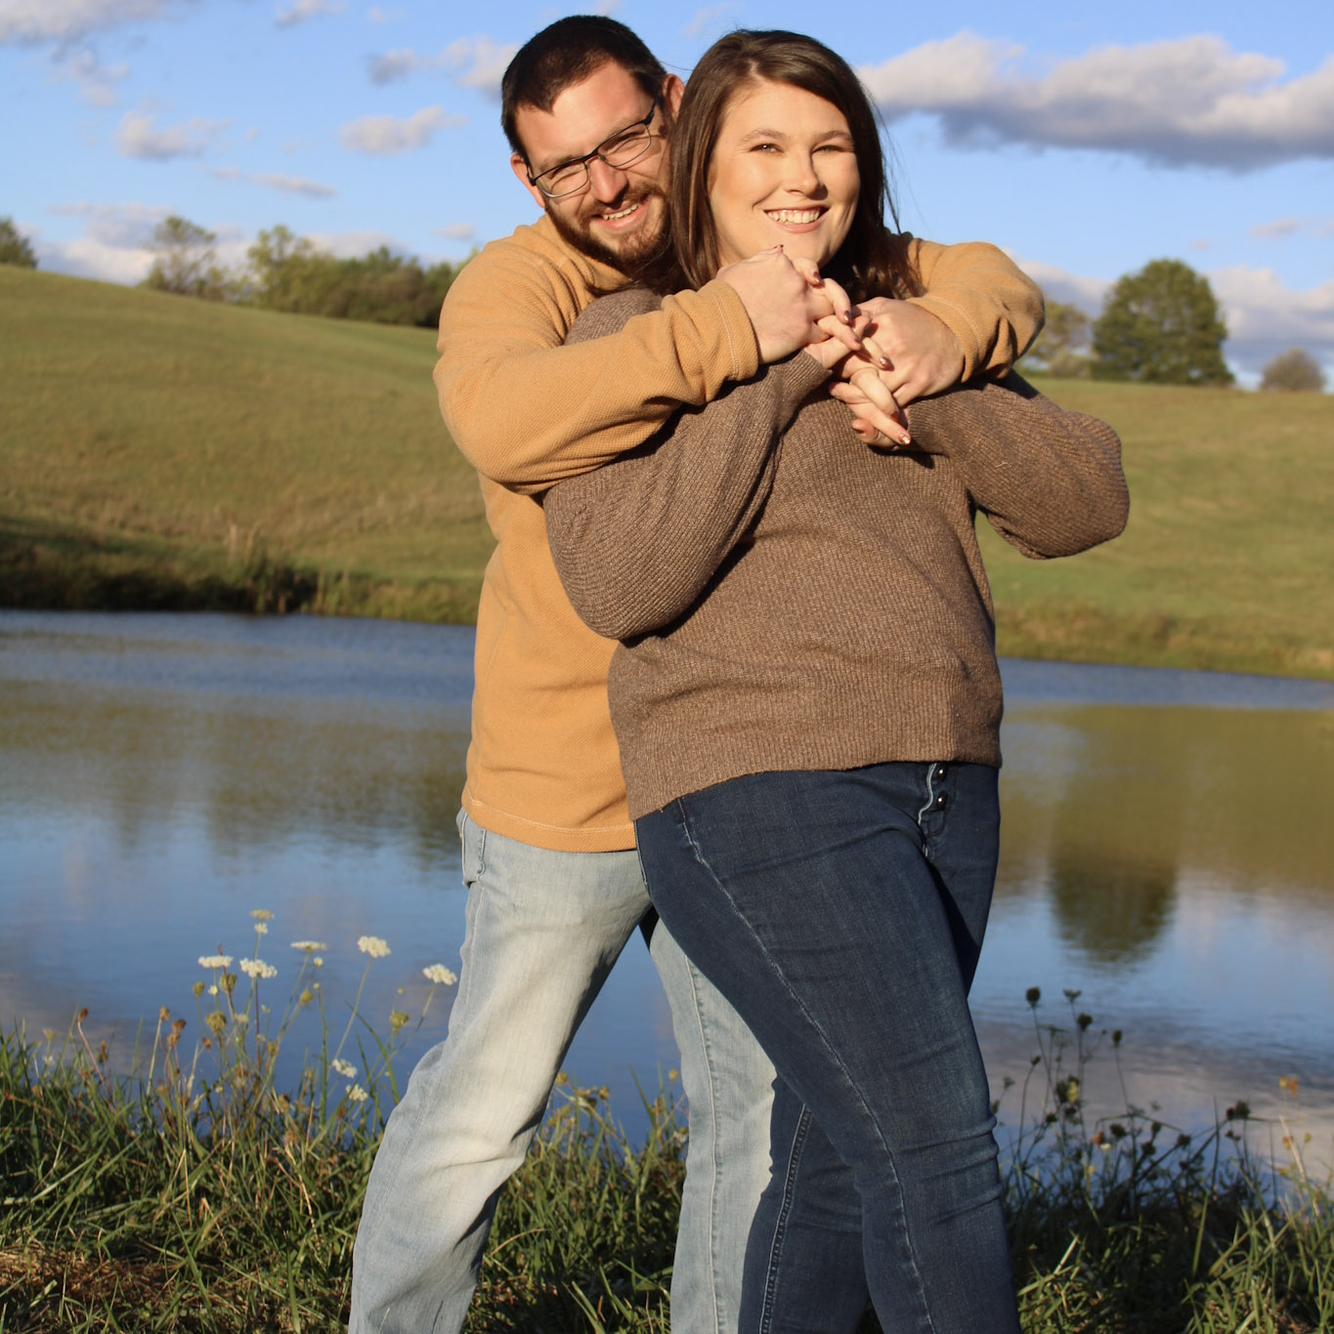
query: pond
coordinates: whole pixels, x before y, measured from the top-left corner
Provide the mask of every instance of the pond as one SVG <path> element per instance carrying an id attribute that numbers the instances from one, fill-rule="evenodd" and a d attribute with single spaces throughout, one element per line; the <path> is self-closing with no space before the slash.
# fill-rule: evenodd
<path id="1" fill-rule="evenodd" d="M 456 969 L 465 918 L 454 818 L 468 738 L 473 632 L 466 628 L 304 618 L 0 612 L 0 1023 L 66 1032 L 74 1011 L 89 1007 L 85 1031 L 127 1066 L 140 1025 L 149 1037 L 161 1005 L 188 1020 L 187 1041 L 198 1034 L 199 955 L 262 956 L 280 969 L 263 996 L 279 1011 L 304 957 L 288 947 L 295 939 L 325 942 L 322 986 L 336 1039 L 366 966 L 370 971 L 360 1009 L 385 1037 L 391 1009 L 410 1014 L 399 1073 L 444 1032 L 451 992 L 439 991 L 420 1020 L 429 989 L 421 969 L 437 962 Z M 1006 661 L 1003 857 L 996 901 L 973 1001 L 994 1087 L 1023 1080 L 1049 1024 L 1071 1027 L 1076 1011 L 1093 1016 L 1086 1038 L 1101 1045 L 1085 1078 L 1093 1110 L 1120 1109 L 1126 1098 L 1173 1123 L 1199 1129 L 1237 1099 L 1314 1137 L 1308 1154 L 1328 1163 L 1334 1124 L 1334 685 L 1192 673 Z M 641 941 L 628 947 L 568 1057 L 573 1080 L 611 1088 L 614 1111 L 634 1135 L 644 1126 L 638 1088 L 654 1093 L 676 1063 L 665 1004 Z M 289 1078 L 319 1037 L 299 1024 L 284 1050 Z M 372 963 L 355 946 L 364 934 L 384 937 L 393 953 Z M 344 1053 L 356 1063 L 369 1034 L 356 1024 Z M 255 937 L 252 909 L 274 913 L 267 937 Z M 1018 1118 L 1018 1088 L 1004 1096 L 1002 1119 Z"/>

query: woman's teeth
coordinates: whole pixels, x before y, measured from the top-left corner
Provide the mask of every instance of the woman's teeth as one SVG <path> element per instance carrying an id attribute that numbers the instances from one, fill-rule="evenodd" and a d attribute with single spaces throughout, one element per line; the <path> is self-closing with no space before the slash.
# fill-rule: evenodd
<path id="1" fill-rule="evenodd" d="M 800 225 L 815 222 L 821 215 L 821 210 L 817 209 L 798 210 L 790 209 L 769 211 L 768 215 L 776 222 L 793 225 Z"/>

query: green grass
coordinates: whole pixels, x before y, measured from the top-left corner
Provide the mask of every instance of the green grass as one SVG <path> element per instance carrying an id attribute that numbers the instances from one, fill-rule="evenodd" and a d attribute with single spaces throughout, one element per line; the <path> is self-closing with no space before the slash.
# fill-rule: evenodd
<path id="1" fill-rule="evenodd" d="M 475 475 L 454 448 L 440 421 L 429 376 L 436 356 L 430 332 L 268 313 L 0 267 L 0 376 L 6 403 L 0 430 L 0 599 L 11 605 L 61 607 L 254 607 L 263 611 L 316 605 L 322 610 L 465 621 L 474 614 L 479 577 L 489 546 Z"/>
<path id="2" fill-rule="evenodd" d="M 14 607 L 299 609 L 427 620 L 470 621 L 490 545 L 475 477 L 441 426 L 429 375 L 436 354 L 429 332 L 272 314 L 0 266 L 0 497 L 0 603 Z M 1334 489 L 1334 397 L 1053 381 L 1042 386 L 1064 403 L 1106 418 L 1122 433 L 1133 498 L 1131 528 L 1119 541 L 1071 562 L 1029 563 L 983 534 L 998 606 L 1000 651 L 1019 656 L 1237 670 L 1334 679 L 1334 614 L 1325 583 L 1334 552 L 1326 505 Z"/>
<path id="3" fill-rule="evenodd" d="M 108 1076 L 106 1054 L 9 1037 L 0 1041 L 0 1331 L 299 1331 L 346 1327 L 353 1240 L 380 1126 L 380 1096 L 359 1104 L 338 1097 L 328 1065 L 313 1065 L 291 1096 L 280 1095 L 265 1081 L 263 1058 L 236 1058 L 216 1084 L 181 1066 L 177 1029 L 163 1021 L 154 1042 L 151 1073 L 119 1081 Z M 1075 1087 L 1057 1080 L 1007 1166 L 1007 1191 L 1018 1298 L 1026 1334 L 1236 1334 L 1240 1329 L 1295 1334 L 1334 1328 L 1334 1240 L 1329 1193 L 1290 1166 L 1281 1177 L 1245 1148 L 1240 1107 L 1213 1133 L 1186 1140 L 1131 1109 L 1121 1121 L 1084 1125 Z M 646 1142 L 633 1146 L 617 1128 L 601 1091 L 566 1088 L 502 1201 L 466 1331 L 667 1333 L 671 1256 L 683 1174 L 684 1131 L 668 1097 L 653 1102 Z M 880 1330 L 869 1314 L 862 1334 Z"/>

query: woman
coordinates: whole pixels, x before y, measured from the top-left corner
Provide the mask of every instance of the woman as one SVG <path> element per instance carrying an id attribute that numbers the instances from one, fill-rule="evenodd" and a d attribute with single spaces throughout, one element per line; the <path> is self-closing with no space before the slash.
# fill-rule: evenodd
<path id="1" fill-rule="evenodd" d="M 620 639 L 609 690 L 648 887 L 671 933 L 749 1023 L 779 1071 L 775 1121 L 804 1101 L 814 1118 L 811 1140 L 831 1143 L 856 1180 L 869 1291 L 887 1330 L 1017 1331 L 987 1082 L 966 1001 L 993 890 L 997 851 L 1000 694 L 990 597 L 972 523 L 977 510 L 1028 556 L 1070 555 L 1118 533 L 1127 507 L 1116 436 L 1104 423 L 1058 409 L 1021 383 L 970 385 L 911 408 L 912 451 L 865 448 L 848 439 L 847 411 L 823 391 L 836 352 L 822 344 L 770 368 L 701 411 L 683 413 L 645 450 L 549 491 L 545 503 L 553 554 L 574 606 L 597 632 Z M 674 253 L 651 277 L 658 292 L 707 283 L 719 268 L 777 244 L 842 282 L 854 297 L 911 291 L 903 240 L 884 230 L 885 178 L 874 114 L 849 66 L 817 42 L 791 34 L 736 32 L 716 43 L 696 67 L 672 132 Z M 748 1246 L 743 1329 L 825 1328 L 798 1256 L 782 1257 L 782 1162 Z M 606 334 L 660 299 L 644 287 L 595 302 L 573 336 Z"/>

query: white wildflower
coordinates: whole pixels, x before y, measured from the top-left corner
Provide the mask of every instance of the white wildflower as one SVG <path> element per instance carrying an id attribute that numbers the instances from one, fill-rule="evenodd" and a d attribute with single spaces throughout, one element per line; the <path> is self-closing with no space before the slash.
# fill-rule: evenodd
<path id="1" fill-rule="evenodd" d="M 250 1019 L 249 1013 L 245 1011 L 238 1011 L 233 1016 L 233 1022 L 237 1025 L 243 1027 L 249 1023 Z"/>
<path id="2" fill-rule="evenodd" d="M 311 961 L 313 966 L 317 968 L 322 968 L 324 965 L 324 960 L 322 956 L 315 955 Z"/>
<path id="3" fill-rule="evenodd" d="M 457 975 L 441 964 L 437 963 L 424 968 L 422 972 L 428 981 L 436 985 L 453 985 L 457 980 Z"/>
<path id="4" fill-rule="evenodd" d="M 366 935 L 358 938 L 357 945 L 359 950 L 373 958 L 382 958 L 388 956 L 391 952 L 389 945 L 383 938 Z"/>
<path id="5" fill-rule="evenodd" d="M 257 935 L 263 935 L 267 934 L 269 929 L 267 924 L 263 922 L 257 922 L 254 928 Z"/>
<path id="6" fill-rule="evenodd" d="M 218 988 L 215 983 L 207 988 L 207 994 L 211 997 L 216 997 L 218 994 Z"/>
<path id="7" fill-rule="evenodd" d="M 328 945 L 322 942 L 310 941 L 297 941 L 291 943 L 291 948 L 308 954 L 312 954 L 327 949 Z"/>
<path id="8" fill-rule="evenodd" d="M 347 1090 L 347 1097 L 349 1101 L 356 1103 L 365 1102 L 368 1098 L 368 1092 L 358 1084 L 353 1083 Z"/>
<path id="9" fill-rule="evenodd" d="M 345 1078 L 352 1079 L 358 1074 L 357 1067 L 351 1063 L 339 1058 L 334 1058 L 331 1062 L 331 1067 L 336 1073 Z"/>
<path id="10" fill-rule="evenodd" d="M 277 976 L 277 968 L 261 960 L 255 959 L 241 959 L 239 967 L 246 975 L 253 979 L 271 979 Z"/>
<path id="11" fill-rule="evenodd" d="M 231 966 L 233 956 L 221 955 L 199 956 L 198 963 L 201 968 L 212 970 L 222 970 Z"/>
<path id="12" fill-rule="evenodd" d="M 255 909 L 250 912 L 250 916 L 257 922 L 261 923 L 265 923 L 272 920 L 274 916 L 272 911 L 265 909 Z"/>

